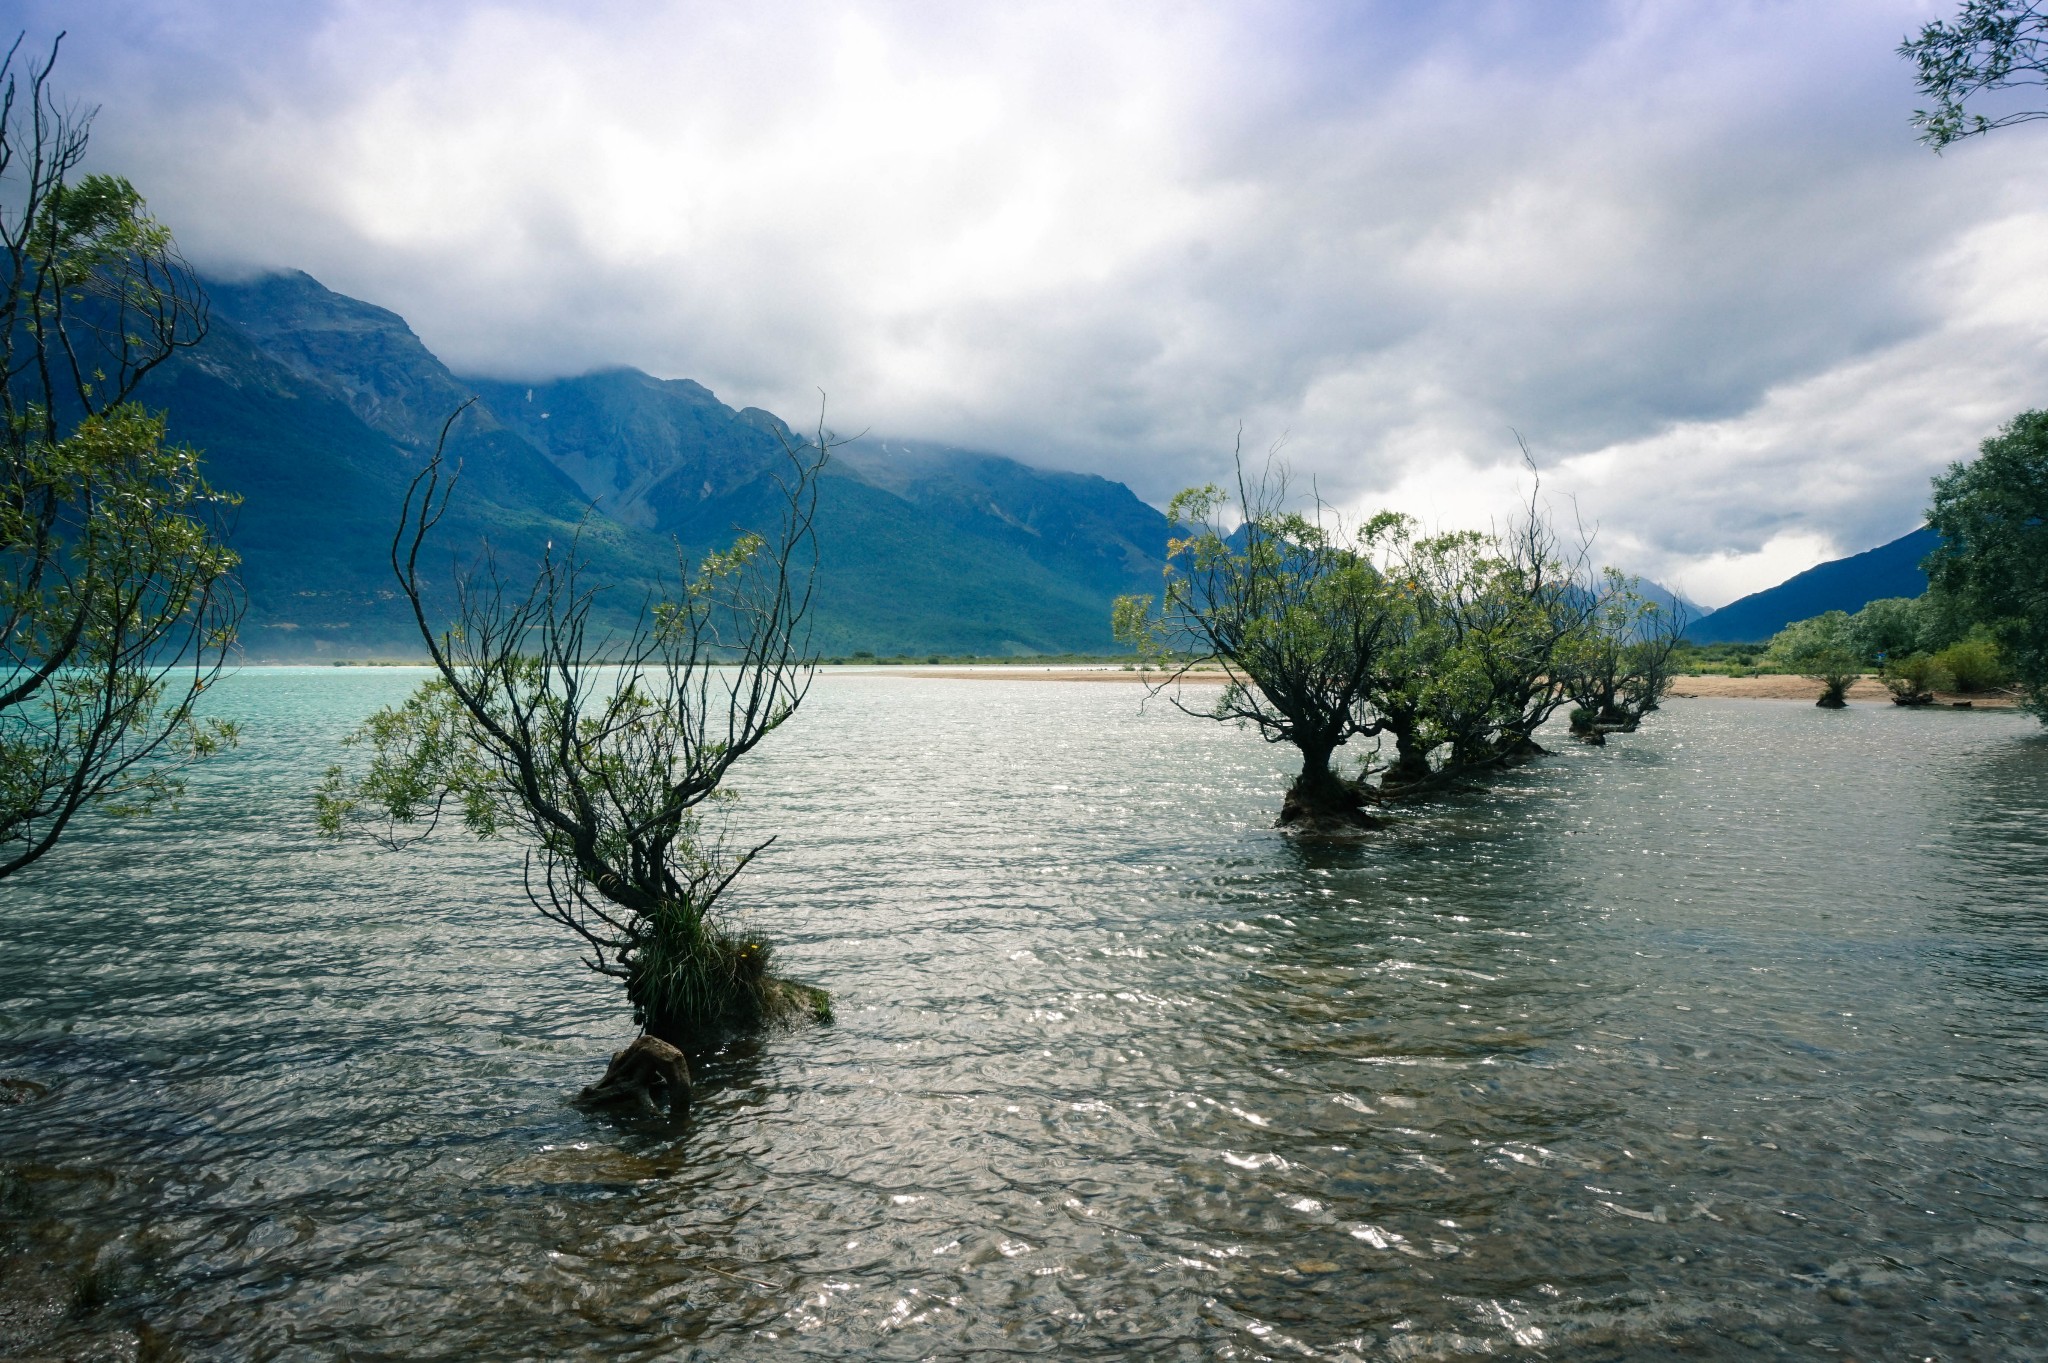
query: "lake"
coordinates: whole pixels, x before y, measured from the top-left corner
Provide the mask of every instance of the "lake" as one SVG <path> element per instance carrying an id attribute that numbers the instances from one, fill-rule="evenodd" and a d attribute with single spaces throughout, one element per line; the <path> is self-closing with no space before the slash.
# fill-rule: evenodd
<path id="1" fill-rule="evenodd" d="M 837 1022 L 764 1036 L 701 1064 L 697 1105 L 683 1122 L 590 1117 L 566 1101 L 632 1033 L 621 994 L 523 901 L 517 848 L 447 837 L 405 854 L 315 837 L 309 795 L 350 725 L 418 681 L 413 670 L 251 669 L 223 682 L 215 704 L 245 721 L 243 747 L 200 771 L 179 814 L 88 830 L 1 890 L 0 1072 L 49 1085 L 42 1100 L 0 1109 L 1 1208 L 17 1284 L 99 1254 L 113 1299 L 72 1323 L 13 1306 L 18 1338 L 47 1356 L 131 1357 L 138 1326 L 153 1357 L 202 1359 L 1203 1358 L 2040 1358 L 2048 1321 L 2048 744 L 2023 715 L 1681 700 L 1601 750 L 1556 741 L 1556 755 L 1354 845 L 1305 845 L 1270 830 L 1289 764 L 1252 734 L 1183 717 L 1132 687 L 833 672 L 738 780 L 737 828 L 780 839 L 733 892 L 743 920 L 778 943 L 785 972 L 833 991 Z"/>

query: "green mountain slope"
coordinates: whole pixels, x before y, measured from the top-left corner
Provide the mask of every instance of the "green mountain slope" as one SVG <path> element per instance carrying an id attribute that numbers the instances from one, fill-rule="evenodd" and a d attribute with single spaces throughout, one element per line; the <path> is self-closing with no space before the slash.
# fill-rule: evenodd
<path id="1" fill-rule="evenodd" d="M 399 504 L 450 412 L 472 395 L 481 398 L 450 435 L 463 475 L 449 518 L 436 535 L 434 564 L 489 546 L 511 579 L 522 579 L 545 546 L 577 535 L 620 618 L 674 570 L 677 542 L 696 553 L 771 517 L 788 428 L 769 412 L 730 409 L 702 386 L 623 369 L 530 385 L 453 376 L 395 313 L 336 294 L 299 272 L 210 286 L 216 324 L 206 343 L 153 374 L 142 396 L 170 413 L 172 436 L 203 449 L 212 481 L 244 498 L 232 532 L 250 602 L 244 645 L 252 659 L 417 655 L 417 638 L 389 574 L 388 551 Z M 817 642 L 824 651 L 1028 653 L 1108 650 L 1109 603 L 1119 592 L 1155 589 L 1166 521 L 1119 484 L 956 450 L 870 441 L 838 451 L 821 488 Z"/>

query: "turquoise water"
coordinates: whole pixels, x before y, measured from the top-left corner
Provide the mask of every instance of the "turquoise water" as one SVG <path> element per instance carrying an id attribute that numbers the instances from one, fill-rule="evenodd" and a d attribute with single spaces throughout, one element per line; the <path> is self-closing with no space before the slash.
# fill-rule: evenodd
<path id="1" fill-rule="evenodd" d="M 118 1290 L 75 1322 L 16 1306 L 17 1348 L 55 1356 L 131 1356 L 136 1330 L 168 1357 L 244 1359 L 863 1357 L 1434 1358 L 2040 1358 L 2048 1316 L 2048 740 L 2018 715 L 1685 700 L 1601 751 L 1562 744 L 1554 757 L 1356 847 L 1303 846 L 1268 830 L 1287 764 L 1251 735 L 1140 705 L 1137 688 L 834 672 L 739 784 L 741 828 L 781 838 L 736 891 L 747 921 L 780 944 L 785 970 L 833 990 L 839 1021 L 742 1045 L 702 1066 L 698 1106 L 682 1124 L 591 1118 L 566 1103 L 631 1031 L 619 997 L 520 896 L 518 849 L 447 838 L 407 854 L 317 840 L 308 797 L 341 732 L 419 677 L 385 669 L 265 669 L 232 677 L 217 702 L 246 723 L 242 749 L 204 770 L 179 815 L 87 831 L 33 872 L 1 884 L 0 1072 L 48 1085 L 46 1098 L 0 1110 L 1 1212 L 18 1299 L 60 1259 L 99 1254 Z"/>

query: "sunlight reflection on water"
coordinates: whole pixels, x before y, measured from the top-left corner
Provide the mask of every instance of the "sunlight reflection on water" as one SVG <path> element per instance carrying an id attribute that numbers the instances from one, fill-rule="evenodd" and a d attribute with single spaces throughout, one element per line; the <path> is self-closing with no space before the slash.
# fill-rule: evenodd
<path id="1" fill-rule="evenodd" d="M 129 1309 L 195 1356 L 229 1358 L 848 1356 L 1440 1357 L 1537 1347 L 1595 1359 L 1835 1351 L 1854 1357 L 2029 1358 L 2047 1332 L 2048 743 L 2020 716 L 1682 701 L 1602 751 L 1574 747 L 1358 846 L 1299 845 L 1269 830 L 1286 763 L 1250 735 L 1139 705 L 1135 687 L 830 675 L 741 783 L 740 823 L 782 839 L 742 884 L 746 919 L 780 944 L 784 969 L 834 991 L 839 1022 L 738 1046 L 711 1062 L 696 1112 L 677 1128 L 593 1120 L 565 1104 L 629 1031 L 619 1000 L 520 899 L 514 850 L 447 839 L 408 855 L 318 842 L 307 798 L 340 733 L 418 673 L 278 668 L 231 678 L 219 703 L 247 718 L 244 749 L 205 772 L 185 813 L 93 835 L 5 887 L 11 949 L 0 963 L 0 1068 L 54 1085 L 44 1102 L 0 1110 L 0 1164 L 23 1172 L 41 1210 L 136 1260 Z"/>

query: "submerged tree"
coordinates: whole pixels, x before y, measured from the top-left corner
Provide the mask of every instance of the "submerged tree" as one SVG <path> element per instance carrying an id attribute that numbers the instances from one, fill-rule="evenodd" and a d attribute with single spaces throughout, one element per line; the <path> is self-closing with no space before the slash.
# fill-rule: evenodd
<path id="1" fill-rule="evenodd" d="M 1907 707 L 1920 707 L 1934 704 L 1935 692 L 1953 687 L 1955 678 L 1936 659 L 1925 653 L 1911 652 L 1886 658 L 1881 669 L 1881 678 L 1892 696 L 1894 704 Z"/>
<path id="2" fill-rule="evenodd" d="M 1584 583 L 1587 555 L 1584 544 L 1569 552 L 1539 505 L 1540 485 L 1532 489 L 1528 507 L 1503 530 L 1480 538 L 1480 550 L 1469 562 L 1459 607 L 1451 616 L 1460 628 L 1464 667 L 1478 678 L 1483 701 L 1452 738 L 1452 762 L 1467 771 L 1520 762 L 1544 752 L 1533 736 L 1566 701 L 1565 667 L 1589 627 L 1591 597 Z"/>
<path id="3" fill-rule="evenodd" d="M 527 894 L 537 909 L 581 938 L 588 967 L 621 983 L 644 1034 L 685 1052 L 704 1049 L 731 1032 L 798 1015 L 830 1016 L 824 992 L 774 977 L 769 944 L 734 930 L 719 913 L 721 897 L 767 842 L 734 848 L 720 824 L 729 771 L 798 711 L 814 675 L 808 622 L 816 560 L 817 482 L 831 443 L 821 426 L 815 443 L 788 443 L 789 470 L 778 478 L 778 524 L 690 563 L 679 548 L 676 574 L 626 628 L 605 629 L 600 585 L 587 581 L 576 543 L 543 556 L 532 583 L 520 589 L 503 580 L 493 559 L 454 575 L 454 623 L 437 629 L 419 561 L 457 486 L 438 449 L 409 490 L 390 557 L 437 673 L 402 705 L 377 714 L 350 740 L 372 754 L 364 770 L 331 769 L 318 801 L 322 826 L 331 834 L 366 825 L 393 843 L 428 834 L 448 811 L 480 837 L 509 832 L 528 845 Z"/>
<path id="4" fill-rule="evenodd" d="M 1839 609 L 1786 626 L 1771 641 L 1765 657 L 1771 664 L 1821 683 L 1823 691 L 1816 703 L 1820 708 L 1845 708 L 1847 690 L 1861 674 L 1863 663 L 1849 615 Z"/>
<path id="5" fill-rule="evenodd" d="M 1153 661 L 1174 660 L 1161 686 L 1184 711 L 1255 728 L 1269 741 L 1294 745 L 1304 761 L 1281 810 L 1281 824 L 1374 823 L 1369 804 L 1421 796 L 1542 752 L 1533 735 L 1564 700 L 1562 664 L 1586 626 L 1587 596 L 1575 573 L 1584 556 L 1566 555 L 1533 498 L 1528 516 L 1499 533 L 1460 532 L 1416 538 L 1408 518 L 1386 512 L 1350 529 L 1320 504 L 1311 516 L 1287 510 L 1285 479 L 1269 470 L 1256 484 L 1240 476 L 1235 521 L 1226 494 L 1213 486 L 1187 490 L 1173 501 L 1168 515 L 1185 533 L 1170 540 L 1163 598 L 1125 597 L 1117 603 L 1116 635 Z M 1213 707 L 1183 705 L 1179 686 L 1195 667 L 1218 665 L 1228 683 Z M 1336 751 L 1358 737 L 1379 741 L 1354 777 L 1341 775 L 1333 764 Z M 1391 738 L 1392 761 L 1376 761 Z"/>
<path id="6" fill-rule="evenodd" d="M 1397 641 L 1371 693 L 1381 732 L 1395 741 L 1393 761 L 1377 768 L 1381 797 L 1424 795 L 1483 770 L 1525 759 L 1535 748 L 1530 734 L 1548 713 L 1544 699 L 1552 688 L 1539 639 L 1542 612 L 1519 568 L 1498 537 L 1471 530 L 1410 539 L 1405 520 L 1387 538 L 1390 547 L 1382 570 L 1402 606 Z"/>
<path id="7" fill-rule="evenodd" d="M 0 878 L 48 854 L 82 811 L 134 812 L 176 797 L 182 764 L 234 740 L 231 725 L 197 720 L 194 706 L 222 667 L 239 621 L 240 601 L 231 576 L 237 557 L 220 542 L 219 521 L 234 499 L 215 492 L 201 475 L 195 451 L 165 444 L 165 422 L 131 400 L 144 377 L 179 349 L 197 344 L 207 331 L 205 300 L 169 235 L 126 179 L 76 174 L 86 154 L 91 118 L 60 106 L 48 85 L 57 54 L 24 64 L 19 39 L 0 62 L 0 422 L 0 854 Z"/>
<path id="8" fill-rule="evenodd" d="M 1186 532 L 1171 539 L 1162 599 L 1128 595 L 1115 603 L 1115 637 L 1168 667 L 1162 689 L 1187 713 L 1252 727 L 1269 742 L 1290 744 L 1300 752 L 1302 766 L 1285 797 L 1279 822 L 1370 825 L 1364 790 L 1333 767 L 1334 754 L 1353 738 L 1380 732 L 1370 698 L 1392 643 L 1397 606 L 1368 551 L 1394 520 L 1384 517 L 1351 531 L 1319 505 L 1312 516 L 1289 510 L 1285 475 L 1270 467 L 1257 481 L 1246 481 L 1240 462 L 1234 525 L 1229 495 L 1214 484 L 1181 492 L 1169 505 L 1169 521 Z M 1214 705 L 1197 708 L 1183 703 L 1178 685 L 1202 662 L 1221 666 L 1226 685 Z"/>
<path id="9" fill-rule="evenodd" d="M 1683 639 L 1686 618 L 1682 607 L 1661 605 L 1643 596 L 1640 581 L 1608 568 L 1590 604 L 1588 628 L 1580 633 L 1561 661 L 1560 672 L 1566 693 L 1575 707 L 1571 716 L 1572 732 L 1583 738 L 1599 742 L 1607 731 L 1633 732 L 1648 713 L 1657 710 L 1673 679 L 1675 655 Z"/>

